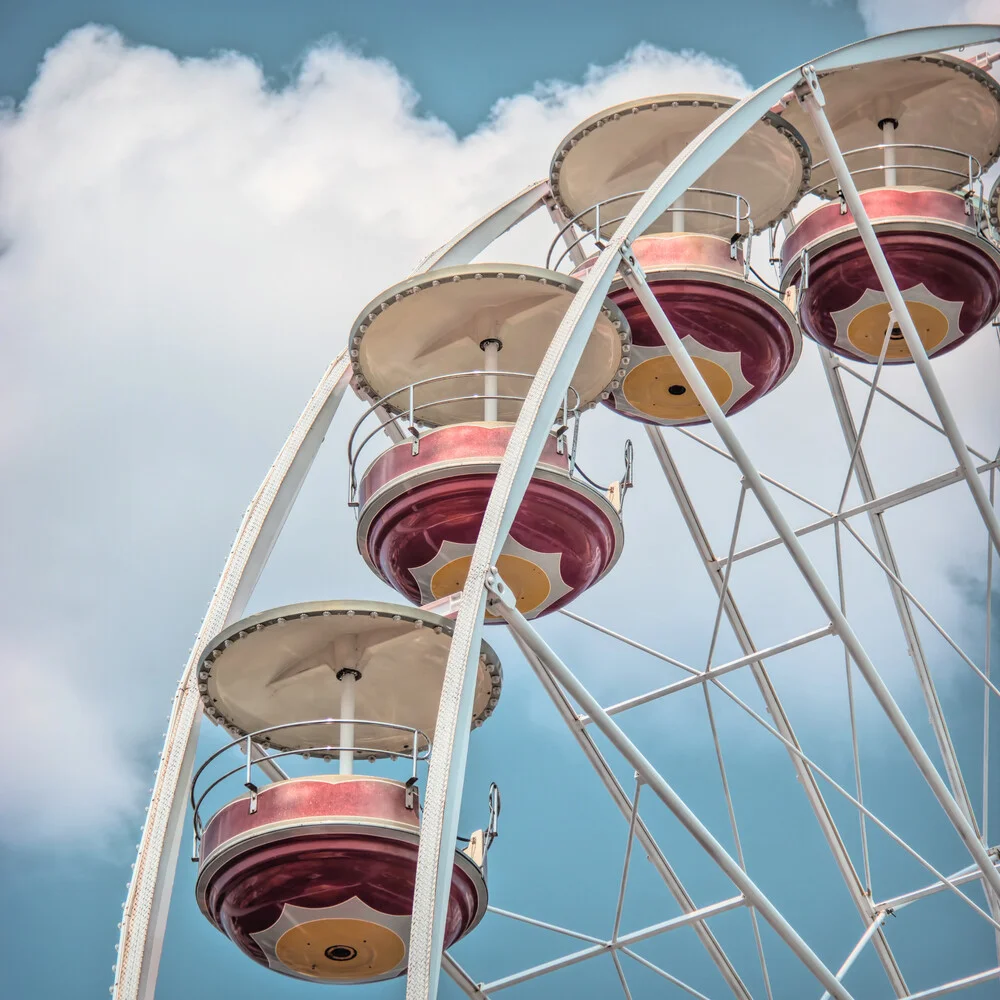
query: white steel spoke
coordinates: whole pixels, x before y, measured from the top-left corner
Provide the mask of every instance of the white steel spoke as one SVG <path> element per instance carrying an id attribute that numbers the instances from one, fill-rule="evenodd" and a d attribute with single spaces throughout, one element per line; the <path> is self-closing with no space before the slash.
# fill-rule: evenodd
<path id="1" fill-rule="evenodd" d="M 890 573 L 889 582 L 894 604 L 928 712 L 930 720 L 953 794 L 972 824 L 976 826 L 975 813 L 957 755 L 912 612 L 901 584 L 897 583 L 901 575 L 882 512 L 870 511 L 869 522 L 882 564 Z M 823 350 L 821 356 L 826 378 L 845 440 L 856 462 L 856 475 L 859 488 L 866 501 L 875 498 L 876 490 L 860 442 L 860 435 L 855 429 L 853 418 L 839 374 L 840 368 L 831 352 Z M 853 526 L 844 521 L 844 526 L 857 538 Z"/>
<path id="2" fill-rule="evenodd" d="M 760 472 L 761 479 L 824 514 L 829 516 L 833 513 L 827 508 L 776 479 Z M 677 426 L 676 430 L 683 435 L 697 442 L 716 454 L 735 464 L 735 459 L 727 452 L 696 434 L 683 426 Z"/>
<path id="3" fill-rule="evenodd" d="M 837 508 L 838 513 L 842 512 L 850 486 L 864 435 L 867 426 L 878 385 L 895 320 L 890 310 L 888 325 L 885 332 L 877 364 L 865 405 L 861 422 L 856 434 L 850 457 L 849 465 L 841 495 Z"/>
<path id="4" fill-rule="evenodd" d="M 924 605 L 878 555 L 868 545 L 851 525 L 845 523 L 844 526 L 861 547 L 867 552 L 905 596 L 910 603 L 918 610 L 956 653 L 983 681 L 987 689 L 1000 697 L 1000 690 L 938 622 Z"/>
<path id="5" fill-rule="evenodd" d="M 564 935 L 569 937 L 594 943 L 602 943 L 602 939 L 594 936 L 572 930 L 553 924 L 490 905 L 487 908 L 487 912 Z"/>
<path id="6" fill-rule="evenodd" d="M 728 551 L 729 557 L 723 576 L 710 644 L 703 677 L 711 667 L 726 602 L 730 599 L 729 582 L 732 566 L 732 556 L 737 543 L 747 492 L 746 482 L 741 480 L 739 497 Z M 745 859 L 729 786 L 728 778 L 714 714 L 709 687 L 703 683 L 702 688 L 730 824 L 740 868 L 746 871 Z M 748 909 L 764 985 L 768 1000 L 773 1000 L 772 992 L 755 908 L 751 905 Z"/>
<path id="7" fill-rule="evenodd" d="M 611 954 L 623 992 L 627 1000 L 632 1000 L 632 995 L 630 990 L 616 950 L 612 950 Z"/>
<path id="8" fill-rule="evenodd" d="M 874 910 L 814 775 L 798 754 L 799 746 L 793 728 L 763 663 L 758 661 L 751 664 L 751 670 L 769 713 L 783 734 L 783 739 L 790 751 L 792 765 L 850 895 L 866 927 L 874 918 Z M 721 592 L 723 573 L 685 486 L 678 467 L 661 430 L 647 427 L 647 434 L 713 586 Z M 897 997 L 903 997 L 909 992 L 905 980 L 884 934 L 880 932 L 875 937 L 874 946 L 889 981 Z M 756 651 L 754 641 L 731 593 L 727 599 L 726 614 L 738 642 L 747 655 Z M 728 694 L 728 689 L 715 679 L 715 685 Z"/>
<path id="9" fill-rule="evenodd" d="M 833 789 L 850 802 L 877 826 L 965 903 L 996 929 L 1000 930 L 1000 923 L 983 910 L 953 884 L 937 869 L 841 785 L 829 774 L 799 748 L 786 739 L 761 716 L 721 682 L 715 681 L 715 685 L 769 733 L 777 739 L 814 774 L 824 779 Z M 978 877 L 983 878 L 982 867 L 976 864 Z"/>
<path id="10" fill-rule="evenodd" d="M 709 1000 L 711 999 L 684 982 L 638 954 L 631 949 L 622 947 L 621 952 L 640 964 L 657 974 L 698 1000 Z"/>
<path id="11" fill-rule="evenodd" d="M 804 645 L 833 633 L 832 625 L 828 625 L 785 642 L 756 651 L 723 664 L 696 673 L 692 676 L 662 687 L 609 706 L 604 709 L 610 715 L 614 715 L 684 689 L 701 684 L 744 666 L 753 665 L 772 656 Z M 581 721 L 587 724 L 591 721 L 588 716 L 581 716 Z"/>
<path id="12" fill-rule="evenodd" d="M 633 798 L 621 879 L 615 914 L 611 940 L 616 943 L 618 939 L 626 891 L 638 810 L 638 804 L 642 783 L 637 773 L 635 779 L 636 788 Z"/>
<path id="13" fill-rule="evenodd" d="M 925 481 L 899 490 L 848 509 L 839 514 L 833 514 L 794 530 L 795 537 L 801 537 L 863 513 L 880 513 L 913 499 L 927 495 L 937 490 L 960 482 L 963 478 L 961 471 L 956 469 Z M 784 542 L 780 536 L 775 536 L 734 553 L 733 560 L 740 560 L 780 545 Z M 981 474 L 994 470 L 1000 465 L 1000 459 L 993 459 L 978 467 L 977 471 Z"/>
<path id="14" fill-rule="evenodd" d="M 947 436 L 946 431 L 938 424 L 897 397 L 881 387 L 875 387 L 874 391 L 890 401 L 906 412 L 942 435 Z M 842 363 L 838 363 L 839 368 L 867 386 L 872 387 L 872 381 L 861 374 L 848 365 Z M 990 461 L 982 452 L 966 444 L 967 451 L 982 462 Z"/>
<path id="15" fill-rule="evenodd" d="M 614 773 L 581 722 L 562 689 L 555 683 L 520 637 L 514 633 L 513 637 L 560 716 L 567 726 L 623 817 L 631 818 L 630 800 Z M 663 852 L 638 814 L 636 818 L 635 836 L 648 858 L 683 911 L 688 914 L 698 912 L 695 903 L 668 862 Z M 693 924 L 693 929 L 735 997 L 739 1000 L 753 1000 L 725 952 L 704 920 L 698 920 Z"/>
<path id="16" fill-rule="evenodd" d="M 863 934 L 836 974 L 837 980 L 842 980 L 873 935 L 877 932 L 885 921 L 886 915 L 884 911 L 879 911 L 875 918 Z M 830 994 L 825 991 L 820 1000 L 829 1000 Z"/>
<path id="17" fill-rule="evenodd" d="M 984 842 L 988 843 L 990 752 L 990 691 L 984 689 L 983 726 L 982 799 L 981 826 Z M 984 673 L 987 683 L 990 683 L 991 671 L 992 607 L 993 599 L 992 588 L 994 557 L 993 545 L 988 542 L 986 581 L 985 587 L 986 591 L 984 661 Z M 990 502 L 995 504 L 996 470 L 990 470 Z"/>
<path id="18" fill-rule="evenodd" d="M 746 864 L 727 775 L 725 764 L 711 700 L 709 687 L 705 684 L 702 688 L 721 779 L 730 825 L 733 836 L 739 866 L 745 873 Z M 773 998 L 756 911 L 751 904 L 748 908 L 765 991 L 769 1000 Z"/>
<path id="19" fill-rule="evenodd" d="M 902 1000 L 931 1000 L 976 985 L 989 982 L 1000 977 L 1000 966 L 982 972 L 949 982 L 933 988 L 910 995 Z"/>
<path id="20" fill-rule="evenodd" d="M 711 667 L 726 602 L 729 597 L 729 581 L 732 565 L 732 557 L 735 550 L 744 508 L 747 490 L 745 481 L 741 481 L 739 497 L 728 552 L 728 557 L 722 580 L 712 633 L 705 665 L 706 670 Z"/>
<path id="21" fill-rule="evenodd" d="M 489 1000 L 488 994 L 468 974 L 446 950 L 442 956 L 442 969 L 470 1000 Z"/>
<path id="22" fill-rule="evenodd" d="M 498 599 L 491 603 L 492 611 L 501 615 L 535 655 L 543 671 L 549 673 L 583 709 L 587 711 L 603 734 L 635 769 L 643 780 L 676 817 L 741 892 L 747 904 L 755 907 L 805 966 L 839 1000 L 852 1000 L 851 996 L 785 918 L 643 755 L 555 654 L 515 607 Z"/>
<path id="23" fill-rule="evenodd" d="M 585 961 L 602 954 L 637 943 L 745 905 L 743 895 L 730 898 L 681 916 L 620 936 L 617 943 L 606 941 L 487 983 L 481 988 L 486 992 L 496 992 Z"/>
<path id="24" fill-rule="evenodd" d="M 846 685 L 847 689 L 852 748 L 852 753 L 857 797 L 859 802 L 864 802 L 853 680 L 851 658 L 845 645 L 843 650 Z M 868 845 L 866 820 L 863 812 L 859 814 L 860 830 L 866 891 L 870 897 L 872 893 L 872 885 L 870 859 Z M 839 524 L 834 527 L 839 594 L 841 610 L 846 614 L 846 599 L 840 528 Z"/>
<path id="25" fill-rule="evenodd" d="M 598 624 L 564 608 L 558 612 L 565 616 L 610 637 L 614 638 L 632 647 L 679 668 L 693 675 L 701 675 L 699 670 L 672 657 L 627 637 L 604 626 Z"/>
<path id="26" fill-rule="evenodd" d="M 898 911 L 919 900 L 938 893 L 952 886 L 958 886 L 981 879 L 981 873 L 976 866 L 970 865 L 949 876 L 947 882 L 937 881 L 919 889 L 908 892 L 881 902 L 876 905 L 880 909 Z M 1000 853 L 997 848 L 993 848 L 993 854 Z"/>

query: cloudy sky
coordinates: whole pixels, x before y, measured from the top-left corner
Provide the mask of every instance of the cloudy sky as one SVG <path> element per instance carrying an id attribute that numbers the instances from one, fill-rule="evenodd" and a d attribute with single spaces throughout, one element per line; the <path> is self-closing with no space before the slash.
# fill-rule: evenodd
<path id="1" fill-rule="evenodd" d="M 545 172 L 555 143 L 576 123 L 609 104 L 648 94 L 691 91 L 739 95 L 795 64 L 872 32 L 943 20 L 1000 20 L 997 0 L 843 0 L 754 4 L 723 0 L 711 6 L 632 3 L 624 14 L 588 0 L 563 13 L 529 4 L 273 4 L 57 0 L 42 6 L 7 0 L 0 12 L 0 254 L 0 467 L 5 482 L 0 667 L 8 765 L 0 773 L 1 995 L 39 998 L 102 995 L 110 981 L 117 921 L 171 694 L 245 505 L 361 306 L 472 219 Z M 487 782 L 504 787 L 504 830 L 490 863 L 495 904 L 596 934 L 608 934 L 626 831 L 508 641 L 491 630 L 505 663 L 506 687 L 496 717 L 473 738 L 464 825 L 480 821 Z M 573 608 L 690 663 L 704 663 L 715 610 L 710 588 L 641 432 L 602 412 L 586 421 L 583 446 L 590 475 L 617 476 L 625 437 L 636 440 L 637 487 L 626 508 L 628 545 L 615 574 Z M 749 870 L 835 969 L 861 931 L 781 747 L 730 703 L 716 702 Z M 355 553 L 343 444 L 360 407 L 345 402 L 249 609 L 325 597 L 392 598 Z M 892 513 L 906 579 L 982 666 L 985 535 L 961 486 Z M 837 504 L 847 458 L 811 345 L 792 380 L 740 419 L 738 429 L 763 469 L 825 504 Z M 193 901 L 193 870 L 181 857 L 158 997 L 214 997 L 222 984 L 251 996 L 296 997 L 310 989 L 254 967 L 203 921 Z M 627 729 L 731 849 L 732 840 L 702 696 L 695 690 L 629 715 Z M 946 872 L 965 865 L 964 854 L 877 710 L 858 692 L 866 792 L 870 806 Z M 842 654 L 831 639 L 774 660 L 774 677 L 810 752 L 843 783 L 853 782 Z M 913 991 L 997 964 L 990 933 L 958 902 L 938 897 L 899 916 L 890 935 Z M 847 550 L 848 610 L 915 728 L 929 740 L 926 716 L 878 568 L 857 547 Z M 732 585 L 762 646 L 824 624 L 787 561 L 776 552 L 737 564 Z M 611 702 L 676 678 L 663 665 L 559 617 L 543 630 L 599 696 Z M 987 332 L 937 365 L 971 443 L 991 454 L 998 448 L 997 339 Z M 955 464 L 935 433 L 879 404 L 870 424 L 877 485 L 887 491 L 948 470 Z M 930 632 L 926 643 L 978 808 L 982 749 L 982 685 Z M 477 979 L 487 980 L 575 948 L 493 917 L 456 952 Z M 730 465 L 675 433 L 670 436 L 717 550 L 726 548 L 739 488 Z M 650 820 L 699 902 L 718 900 L 731 890 L 668 817 L 650 807 Z M 691 938 L 676 937 L 643 952 L 715 998 L 719 977 Z M 881 835 L 871 835 L 876 896 L 884 897 L 932 879 Z M 675 914 L 676 906 L 640 858 L 625 909 L 628 930 Z M 520 989 L 527 998 L 558 988 L 596 997 L 617 986 L 610 959 Z M 719 917 L 718 932 L 756 996 L 764 987 L 744 912 Z M 552 233 L 538 217 L 489 252 L 496 259 L 540 262 Z M 777 996 L 814 986 L 766 928 L 763 941 Z M 867 952 L 847 982 L 861 997 L 889 995 L 882 970 Z M 928 413 L 911 371 L 887 373 L 885 385 Z M 808 546 L 824 573 L 833 571 L 833 534 L 816 533 Z M 747 545 L 771 534 L 751 503 L 739 539 Z M 830 803 L 856 857 L 859 837 L 849 805 Z M 652 995 L 660 981 L 637 965 L 627 971 L 637 996 Z M 740 655 L 724 630 L 715 662 Z M 786 503 L 796 524 L 813 519 L 807 506 Z M 369 989 L 372 996 L 399 997 L 397 983 Z M 732 686 L 760 709 L 744 677 Z M 202 754 L 221 743 L 208 727 Z"/>

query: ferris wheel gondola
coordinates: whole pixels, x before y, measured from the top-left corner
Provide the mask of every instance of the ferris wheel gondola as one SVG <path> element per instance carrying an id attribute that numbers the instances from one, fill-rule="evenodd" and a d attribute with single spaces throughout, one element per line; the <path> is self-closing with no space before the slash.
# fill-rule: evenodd
<path id="1" fill-rule="evenodd" d="M 767 288 L 748 280 L 752 236 L 782 220 L 809 184 L 811 154 L 797 131 L 771 113 L 754 126 L 632 244 L 632 250 L 662 308 L 676 328 L 724 412 L 735 414 L 778 386 L 795 366 L 802 345 L 795 318 L 781 300 Z M 550 164 L 550 189 L 567 221 L 562 234 L 570 246 L 556 258 L 556 266 L 575 256 L 572 275 L 583 278 L 597 259 L 580 251 L 589 238 L 600 249 L 648 186 L 698 134 L 736 103 L 735 99 L 710 95 L 667 95 L 616 105 L 582 123 L 562 141 Z M 609 298 L 622 309 L 632 329 L 633 348 L 631 369 L 605 402 L 627 417 L 658 424 L 705 423 L 705 412 L 635 295 L 619 277 L 612 284 Z"/>
<path id="2" fill-rule="evenodd" d="M 967 61 L 946 54 L 887 61 L 819 76 L 827 117 L 928 356 L 950 352 L 986 325 L 1000 308 L 1000 252 L 989 237 L 981 179 L 1000 154 L 1000 86 L 989 73 Z M 826 200 L 791 224 L 781 249 L 781 289 L 796 300 L 803 331 L 828 349 L 854 360 L 878 362 L 888 329 L 885 364 L 908 363 L 913 359 L 898 324 L 889 323 L 890 306 L 848 207 L 842 199 L 830 159 L 815 164 L 809 193 Z M 781 113 L 817 149 L 823 148 L 808 115 L 793 99 Z"/>
<path id="3" fill-rule="evenodd" d="M 357 546 L 371 569 L 415 603 L 426 604 L 462 590 L 490 492 L 523 401 L 557 327 L 581 282 L 558 272 L 512 265 L 471 265 L 428 272 L 392 287 L 364 308 L 349 337 L 355 384 L 372 404 L 353 430 L 349 443 L 351 503 L 358 508 Z M 617 389 L 629 366 L 631 346 L 629 326 L 617 307 L 608 301 L 596 321 L 498 564 L 523 613 L 531 617 L 560 608 L 608 572 L 619 556 L 623 543 L 620 486 L 602 492 L 574 473 L 578 416 Z M 402 424 L 404 440 L 383 452 L 358 473 L 360 453 L 381 430 Z"/>
<path id="4" fill-rule="evenodd" d="M 210 643 L 199 664 L 198 683 L 207 714 L 236 739 L 209 757 L 195 775 L 191 789 L 198 868 L 195 896 L 204 915 L 254 961 L 287 976 L 323 983 L 364 983 L 393 978 L 405 972 L 420 825 L 418 769 L 430 759 L 440 690 L 453 622 L 430 612 L 383 603 L 338 601 L 302 604 L 274 609 L 233 624 Z M 495 825 L 469 837 L 469 847 L 455 850 L 447 935 L 450 943 L 465 935 L 481 920 L 486 908 L 486 855 Z M 258 788 L 254 743 L 271 762 L 293 756 L 339 762 L 339 772 L 288 778 Z M 476 682 L 474 728 L 484 723 L 501 695 L 502 671 L 495 652 L 483 641 Z M 246 792 L 201 822 L 201 810 L 217 785 L 242 777 Z M 355 762 L 381 760 L 406 762 L 410 774 L 405 780 L 355 773 Z M 233 745 L 244 749 L 247 763 L 222 773 L 222 754 Z"/>

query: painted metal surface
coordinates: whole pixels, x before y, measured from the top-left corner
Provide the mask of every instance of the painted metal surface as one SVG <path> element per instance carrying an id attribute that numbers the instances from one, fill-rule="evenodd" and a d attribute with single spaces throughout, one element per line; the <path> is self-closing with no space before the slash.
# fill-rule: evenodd
<path id="1" fill-rule="evenodd" d="M 637 237 L 631 247 L 662 307 L 676 327 L 725 412 L 735 414 L 778 386 L 790 373 L 801 352 L 801 338 L 794 317 L 777 296 L 744 279 L 741 253 L 734 260 L 728 240 L 700 234 L 685 233 Z M 621 385 L 612 389 L 605 404 L 628 417 L 659 425 L 707 423 L 705 413 L 636 297 L 619 276 L 612 284 L 609 297 L 623 311 L 632 332 L 631 363 Z M 594 264 L 592 259 L 574 273 L 583 274 Z"/>
<path id="2" fill-rule="evenodd" d="M 440 428 L 423 437 L 416 457 L 408 443 L 395 446 L 374 462 L 361 481 L 358 545 L 367 562 L 385 581 L 416 603 L 425 604 L 461 590 L 498 468 L 511 437 L 511 425 L 475 424 Z M 614 564 L 624 544 L 620 517 L 608 499 L 569 475 L 568 458 L 559 454 L 552 436 L 536 470 L 500 558 L 525 613 L 534 616 L 558 609 L 599 580 Z"/>
<path id="3" fill-rule="evenodd" d="M 433 740 L 434 724 L 453 623 L 447 618 L 419 609 L 380 602 L 328 601 L 303 603 L 271 609 L 233 624 L 210 641 L 199 664 L 198 683 L 207 714 L 235 736 L 340 712 L 342 685 L 339 675 L 346 669 L 358 674 L 354 687 L 354 717 L 420 730 Z M 475 726 L 481 725 L 493 711 L 501 692 L 502 670 L 496 652 L 484 641 L 478 666 Z M 359 721 L 355 727 L 356 744 L 378 754 L 410 754 L 412 732 L 368 725 Z M 297 726 L 261 738 L 269 750 L 304 750 L 330 743 L 332 735 L 327 727 Z"/>
<path id="4" fill-rule="evenodd" d="M 1000 154 L 1000 85 L 988 72 L 959 57 L 936 53 L 876 63 L 834 72 L 819 71 L 819 77 L 838 142 L 853 171 L 865 171 L 855 176 L 859 190 L 884 186 L 883 153 L 876 148 L 850 156 L 850 151 L 883 144 L 887 138 L 879 123 L 894 122 L 892 141 L 903 146 L 898 152 L 899 164 L 913 164 L 915 168 L 895 167 L 896 184 L 948 190 L 963 184 L 961 156 L 973 155 L 985 172 Z M 837 198 L 838 186 L 831 163 L 824 161 L 823 145 L 808 115 L 793 101 L 782 112 L 782 117 L 802 133 L 813 154 L 814 165 L 812 183 L 821 197 Z M 945 172 L 957 168 L 959 177 Z M 947 153 L 944 149 L 957 151 L 960 157 Z M 906 143 L 926 148 L 907 148 Z"/>
<path id="5" fill-rule="evenodd" d="M 953 350 L 987 324 L 1000 307 L 1000 252 L 979 234 L 961 196 L 941 191 L 879 188 L 859 194 L 929 356 Z M 794 285 L 800 293 L 799 313 L 803 330 L 824 346 L 848 358 L 876 363 L 889 317 L 889 303 L 851 214 L 842 214 L 839 204 L 828 204 L 811 213 L 796 226 L 782 246 L 782 289 Z M 910 363 L 913 358 L 899 327 L 892 334 L 885 358 L 887 364 Z M 803 254 L 808 254 L 807 288 L 801 293 Z"/>
<path id="6" fill-rule="evenodd" d="M 726 874 L 743 895 L 746 902 L 757 909 L 774 930 L 830 993 L 839 1000 L 852 1000 L 852 996 L 837 979 L 741 867 L 728 853 L 674 790 L 637 748 L 518 611 L 498 601 L 494 605 L 516 634 L 534 654 L 541 666 L 593 720 L 594 724 L 636 771 L 637 775 L 666 806 Z"/>
<path id="7" fill-rule="evenodd" d="M 573 217 L 607 198 L 645 190 L 688 143 L 737 102 L 736 98 L 701 94 L 677 94 L 651 97 L 610 107 L 579 124 L 560 143 L 550 164 L 550 186 L 566 218 Z M 768 112 L 698 178 L 693 186 L 741 195 L 750 205 L 756 228 L 764 229 L 784 217 L 808 186 L 811 153 L 798 131 L 779 116 Z M 731 236 L 725 221 L 697 210 L 714 207 L 713 197 L 690 193 L 685 196 L 685 230 Z M 614 232 L 611 216 L 624 217 L 639 198 L 635 196 L 618 204 L 601 232 L 608 237 Z M 669 212 L 648 227 L 655 233 L 678 228 Z M 594 214 L 589 212 L 580 219 L 584 227 L 594 225 Z"/>
<path id="8" fill-rule="evenodd" d="M 406 808 L 407 790 L 402 783 L 380 778 L 333 776 L 329 778 L 298 778 L 269 785 L 258 794 L 254 813 L 246 796 L 222 808 L 206 826 L 196 892 L 199 905 L 208 919 L 254 961 L 286 976 L 324 983 L 362 983 L 394 978 L 405 972 L 419 826 L 417 806 Z M 446 935 L 449 945 L 469 931 L 485 914 L 487 895 L 482 873 L 468 857 L 456 851 Z"/>
<path id="9" fill-rule="evenodd" d="M 349 340 L 355 385 L 372 403 L 423 380 L 478 370 L 484 367 L 483 344 L 494 340 L 500 343 L 499 367 L 504 371 L 534 374 L 580 282 L 569 276 L 545 269 L 506 264 L 476 264 L 438 270 L 413 277 L 386 290 L 366 306 L 353 325 Z M 612 381 L 623 377 L 622 362 L 629 339 L 628 328 L 616 307 L 609 302 L 603 304 L 572 380 L 583 407 L 595 401 Z M 448 424 L 483 419 L 482 398 L 443 402 L 441 386 L 434 384 L 415 387 L 413 403 L 421 407 L 420 420 L 427 424 Z M 517 401 L 499 400 L 498 419 L 515 420 L 525 390 L 522 381 L 499 376 L 496 383 L 500 395 L 518 395 Z M 446 382 L 444 398 L 483 392 L 483 378 L 471 376 L 466 380 Z M 409 403 L 408 393 L 384 401 L 389 412 L 405 412 Z"/>

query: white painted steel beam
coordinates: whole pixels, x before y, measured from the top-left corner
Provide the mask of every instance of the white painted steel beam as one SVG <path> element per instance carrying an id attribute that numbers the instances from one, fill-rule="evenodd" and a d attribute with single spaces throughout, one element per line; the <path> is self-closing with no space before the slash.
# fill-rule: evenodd
<path id="1" fill-rule="evenodd" d="M 768 658 L 833 634 L 832 626 L 828 625 L 774 646 L 752 651 L 740 658 L 709 668 L 670 684 L 606 707 L 605 711 L 611 716 L 642 705 L 696 685 L 704 684 L 720 676 L 747 665 L 755 665 Z M 580 721 L 585 724 L 589 724 L 591 720 L 583 716 Z"/>
<path id="2" fill-rule="evenodd" d="M 445 952 L 442 958 L 442 968 L 446 974 L 470 1000 L 489 1000 L 489 996 L 483 989 L 481 984 L 477 984 L 449 953 Z"/>
<path id="3" fill-rule="evenodd" d="M 851 995 L 759 888 L 631 741 L 514 606 L 496 600 L 490 605 L 493 613 L 500 615 L 531 650 L 547 672 L 593 720 L 594 724 L 634 769 L 641 779 L 675 816 L 739 890 L 746 904 L 755 908 L 806 967 L 837 1000 L 852 1000 Z M 624 935 L 618 941 L 629 944 L 636 940 L 635 935 Z"/>
<path id="4" fill-rule="evenodd" d="M 543 179 L 535 182 L 470 226 L 422 260 L 409 276 L 420 274 L 427 271 L 469 263 L 499 237 L 541 207 L 549 193 L 548 179 Z"/>
<path id="5" fill-rule="evenodd" d="M 979 837 L 982 837 L 958 757 L 919 635 L 911 607 L 902 589 L 891 577 L 887 577 L 897 614 L 924 699 L 952 793 Z M 839 372 L 841 366 L 830 351 L 820 348 L 824 371 L 849 453 L 854 457 L 852 472 L 865 501 L 873 501 L 877 495 L 854 419 Z M 880 558 L 896 578 L 900 578 L 900 571 L 882 513 L 872 510 L 869 514 L 869 522 Z M 987 901 L 994 919 L 1000 919 L 1000 900 L 993 892 L 986 892 Z M 1000 931 L 994 935 L 997 953 L 1000 959 Z"/>
<path id="6" fill-rule="evenodd" d="M 961 978 L 921 992 L 910 995 L 902 1000 L 934 1000 L 939 997 L 954 993 L 972 986 L 983 984 L 1000 978 L 1000 966 L 970 976 Z"/>
<path id="7" fill-rule="evenodd" d="M 605 941 L 483 985 L 483 989 L 490 992 L 496 992 L 562 969 L 592 958 L 704 920 L 744 905 L 744 898 L 739 895 L 688 913 L 621 936 L 615 941 Z"/>
<path id="8" fill-rule="evenodd" d="M 775 728 L 782 738 L 787 741 L 790 759 L 798 779 L 859 915 L 867 927 L 874 918 L 875 910 L 855 868 L 814 774 L 802 758 L 791 751 L 791 747 L 801 748 L 791 723 L 763 663 L 758 660 L 751 665 L 752 672 Z M 725 568 L 714 556 L 708 536 L 700 520 L 663 433 L 659 428 L 647 427 L 647 434 L 697 550 L 717 594 L 723 596 Z M 873 945 L 897 998 L 909 992 L 901 970 L 882 931 L 878 929 Z M 749 655 L 755 651 L 755 643 L 731 591 L 726 588 L 724 599 L 724 611 L 739 645 Z"/>
<path id="9" fill-rule="evenodd" d="M 878 909 L 897 911 L 919 900 L 938 893 L 950 888 L 981 879 L 982 875 L 978 868 L 970 865 L 948 877 L 947 882 L 941 881 L 935 882 L 916 890 L 896 896 L 875 904 Z M 996 855 L 1000 850 L 994 847 L 993 851 Z"/>
<path id="10" fill-rule="evenodd" d="M 123 913 L 117 969 L 111 993 L 114 1000 L 149 1000 L 153 998 L 179 848 L 181 840 L 202 705 L 196 682 L 196 667 L 205 644 L 226 626 L 241 616 L 337 408 L 352 372 L 346 350 L 330 365 L 248 507 L 179 683 Z"/>
<path id="11" fill-rule="evenodd" d="M 959 468 L 916 484 L 912 485 L 844 510 L 795 529 L 795 536 L 802 537 L 820 529 L 842 523 L 859 514 L 885 511 L 917 498 L 962 481 L 965 477 Z M 732 561 L 735 562 L 782 544 L 782 538 L 776 536 L 733 553 Z M 979 473 L 989 472 L 1000 467 L 1000 461 L 992 460 L 977 467 Z M 719 566 L 724 567 L 729 560 L 721 556 L 717 561 Z"/>
<path id="12" fill-rule="evenodd" d="M 545 691 L 624 818 L 630 819 L 631 806 L 628 795 L 589 734 L 562 690 L 551 678 L 532 651 L 518 635 L 512 635 Z M 685 913 L 695 913 L 698 908 L 641 817 L 636 816 L 635 835 L 646 856 L 661 877 L 674 898 Z M 751 1000 L 751 995 L 728 957 L 706 923 L 699 920 L 692 928 L 737 1000 Z"/>

